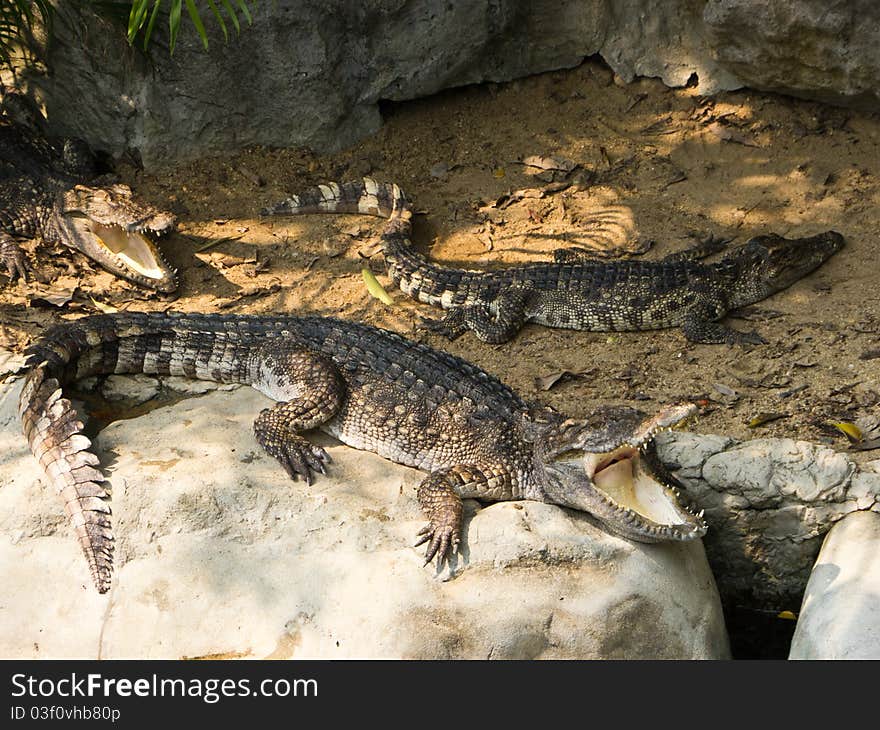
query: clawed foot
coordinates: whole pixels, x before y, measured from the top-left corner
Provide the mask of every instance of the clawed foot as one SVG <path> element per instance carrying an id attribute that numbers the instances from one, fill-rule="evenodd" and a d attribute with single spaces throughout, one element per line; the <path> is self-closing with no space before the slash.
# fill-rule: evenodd
<path id="1" fill-rule="evenodd" d="M 584 248 L 580 247 L 572 247 L 568 248 L 554 249 L 553 256 L 554 263 L 567 264 L 580 263 L 590 259 L 594 260 L 597 258 L 595 254 Z"/>
<path id="2" fill-rule="evenodd" d="M 430 541 L 426 551 L 424 565 L 429 564 L 436 554 L 438 561 L 436 565 L 440 566 L 446 560 L 451 558 L 455 553 L 460 542 L 460 532 L 457 526 L 448 523 L 444 524 L 439 524 L 432 520 L 429 524 L 422 528 L 417 535 L 419 539 L 413 547 L 418 547 L 426 542 Z"/>
<path id="3" fill-rule="evenodd" d="M 722 250 L 734 239 L 730 238 L 725 238 L 712 233 L 688 232 L 688 237 L 696 241 L 697 245 L 696 247 L 700 252 L 702 256 L 707 256 Z"/>
<path id="4" fill-rule="evenodd" d="M 26 259 L 23 252 L 15 242 L 11 240 L 0 241 L 0 259 L 5 267 L 11 283 L 18 278 L 26 282 L 28 272 Z"/>
<path id="5" fill-rule="evenodd" d="M 326 464 L 330 463 L 331 459 L 324 449 L 310 443 L 305 439 L 296 435 L 292 435 L 280 443 L 273 443 L 264 447 L 268 453 L 277 459 L 282 465 L 291 478 L 295 481 L 301 477 L 310 486 L 313 481 L 313 472 L 326 474 Z"/>
<path id="6" fill-rule="evenodd" d="M 435 334 L 444 336 L 453 342 L 467 331 L 467 327 L 460 321 L 461 317 L 457 315 L 456 309 L 454 310 L 441 319 L 425 318 L 421 317 L 421 327 Z"/>
<path id="7" fill-rule="evenodd" d="M 741 332 L 732 329 L 727 339 L 728 344 L 749 345 L 759 345 L 766 344 L 769 342 L 756 331 L 748 332 Z"/>

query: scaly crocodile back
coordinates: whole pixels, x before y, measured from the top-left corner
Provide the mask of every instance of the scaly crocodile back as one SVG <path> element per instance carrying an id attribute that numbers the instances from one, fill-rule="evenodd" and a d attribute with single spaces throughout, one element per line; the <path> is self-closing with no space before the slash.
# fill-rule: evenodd
<path id="1" fill-rule="evenodd" d="M 20 399 L 19 410 L 24 433 L 48 480 L 62 496 L 66 510 L 88 562 L 96 586 L 101 593 L 109 590 L 113 560 L 113 544 L 108 497 L 98 460 L 76 412 L 62 390 L 64 385 L 79 378 L 110 373 L 139 373 L 182 376 L 212 381 L 254 384 L 254 356 L 269 343 L 297 341 L 333 360 L 350 383 L 390 381 L 414 392 L 436 388 L 455 402 L 470 400 L 477 414 L 482 413 L 513 425 L 529 407 L 503 383 L 462 359 L 375 327 L 330 318 L 146 313 L 120 313 L 88 317 L 51 328 L 28 350 L 29 371 Z"/>

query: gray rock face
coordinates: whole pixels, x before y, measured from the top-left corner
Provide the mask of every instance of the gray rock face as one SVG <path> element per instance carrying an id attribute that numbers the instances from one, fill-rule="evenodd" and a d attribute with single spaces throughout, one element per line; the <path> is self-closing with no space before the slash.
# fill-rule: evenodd
<path id="1" fill-rule="evenodd" d="M 451 573 L 422 566 L 422 550 L 410 546 L 423 522 L 414 491 L 423 474 L 317 436 L 333 458 L 332 471 L 310 487 L 290 481 L 276 462 L 263 453 L 252 436 L 252 419 L 270 401 L 247 387 L 207 393 L 107 426 L 95 440 L 111 481 L 117 569 L 112 590 L 103 597 L 95 591 L 58 499 L 41 485 L 38 468 L 21 435 L 16 410 L 20 380 L 12 387 L 0 385 L 0 559 L 4 580 L 4 599 L 0 604 L 0 657 L 153 657 L 250 656 L 254 657 L 557 658 L 728 658 L 729 650 L 718 594 L 701 544 L 636 545 L 603 532 L 584 515 L 539 503 L 466 504 L 465 549 Z M 125 393 L 137 403 L 156 390 L 156 383 L 146 377 Z"/>
<path id="2" fill-rule="evenodd" d="M 812 99 L 877 108 L 880 95 L 877 80 L 880 75 L 880 55 L 877 50 L 880 39 L 880 6 L 872 0 L 803 0 L 769 3 L 762 0 L 708 0 L 703 14 L 709 41 L 719 65 L 736 76 L 742 85 L 765 90 L 779 91 Z"/>
<path id="3" fill-rule="evenodd" d="M 809 579 L 792 643 L 789 658 L 794 659 L 880 659 L 880 513 L 860 512 L 848 516 L 837 523 L 828 534 Z"/>
<path id="4" fill-rule="evenodd" d="M 376 130 L 381 123 L 378 101 L 414 99 L 451 87 L 488 81 L 504 81 L 549 70 L 577 66 L 587 56 L 598 54 L 627 82 L 636 76 L 660 77 L 667 84 L 680 87 L 693 78 L 704 95 L 748 85 L 822 99 L 879 105 L 877 91 L 880 6 L 867 0 L 829 3 L 818 0 L 768 4 L 754 0 L 623 0 L 542 2 L 477 0 L 465 3 L 437 3 L 430 0 L 366 0 L 360 3 L 320 0 L 280 0 L 257 5 L 254 24 L 224 46 L 217 24 L 210 22 L 211 50 L 205 54 L 193 29 L 185 24 L 173 57 L 168 56 L 163 24 L 157 25 L 157 41 L 149 59 L 128 47 L 118 27 L 109 27 L 82 5 L 67 4 L 57 28 L 59 39 L 44 54 L 51 73 L 30 75 L 29 90 L 45 103 L 54 131 L 82 137 L 115 155 L 136 148 L 148 165 L 159 166 L 251 145 L 288 146 L 308 145 L 320 152 L 341 148 Z"/>
<path id="5" fill-rule="evenodd" d="M 740 443 L 723 437 L 675 433 L 660 436 L 660 456 L 686 484 L 690 498 L 705 509 L 710 528 L 704 542 L 723 600 L 747 606 L 779 610 L 796 608 L 825 535 L 837 520 L 860 510 L 880 511 L 880 473 L 857 471 L 854 463 L 844 455 L 820 445 L 787 439 L 757 439 Z"/>

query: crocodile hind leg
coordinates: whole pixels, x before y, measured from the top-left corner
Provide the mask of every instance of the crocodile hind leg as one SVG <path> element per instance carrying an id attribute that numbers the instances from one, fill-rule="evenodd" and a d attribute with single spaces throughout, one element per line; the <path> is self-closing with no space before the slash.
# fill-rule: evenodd
<path id="1" fill-rule="evenodd" d="M 561 248 L 552 251 L 553 260 L 555 263 L 566 264 L 601 262 L 607 260 L 607 257 L 598 256 L 595 252 L 585 248 L 574 246 L 575 247 Z"/>
<path id="2" fill-rule="evenodd" d="M 26 259 L 22 250 L 13 238 L 4 232 L 0 231 L 0 261 L 4 265 L 11 283 L 19 277 L 24 281 L 27 281 L 27 266 Z"/>
<path id="3" fill-rule="evenodd" d="M 699 260 L 712 255 L 724 249 L 731 240 L 719 237 L 711 233 L 704 236 L 697 234 L 688 234 L 697 240 L 696 244 L 682 251 L 670 254 L 660 259 L 664 263 L 671 263 L 681 261 L 686 261 Z"/>
<path id="4" fill-rule="evenodd" d="M 482 341 L 492 344 L 498 344 L 509 341 L 522 327 L 525 321 L 525 311 L 531 291 L 527 286 L 513 286 L 500 293 L 490 305 L 465 305 L 451 309 L 442 320 L 424 320 L 425 326 L 432 331 L 441 334 L 453 340 L 468 330 L 473 331 L 476 337 Z"/>
<path id="5" fill-rule="evenodd" d="M 310 443 L 300 432 L 312 429 L 330 420 L 340 410 L 346 391 L 344 382 L 334 363 L 321 355 L 289 345 L 285 346 L 273 343 L 262 348 L 255 369 L 253 387 L 281 402 L 263 410 L 254 422 L 255 437 L 266 452 L 278 460 L 293 479 L 303 478 L 308 484 L 312 484 L 313 472 L 325 473 L 325 466 L 330 460 L 329 455 L 321 448 Z"/>

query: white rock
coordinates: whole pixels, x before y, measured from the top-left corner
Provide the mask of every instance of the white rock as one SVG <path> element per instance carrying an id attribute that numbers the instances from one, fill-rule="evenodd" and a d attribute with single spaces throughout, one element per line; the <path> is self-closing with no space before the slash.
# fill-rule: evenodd
<path id="1" fill-rule="evenodd" d="M 703 541 L 725 605 L 756 606 L 768 610 L 794 609 L 799 602 L 823 538 L 833 524 L 849 513 L 865 509 L 880 509 L 880 474 L 859 471 L 847 455 L 814 443 L 784 439 L 756 439 L 740 442 L 718 436 L 673 432 L 658 436 L 659 455 L 685 484 L 687 494 L 697 507 L 705 509 L 710 529 Z"/>
<path id="2" fill-rule="evenodd" d="M 97 441 L 107 464 L 112 450 L 113 518 L 117 544 L 114 586 L 104 597 L 96 594 L 56 496 L 40 486 L 37 467 L 3 401 L 0 410 L 0 563 L 4 577 L 4 596 L 0 604 L 0 657 L 176 658 L 220 655 L 257 657 L 556 658 L 653 657 L 726 658 L 729 652 L 717 591 L 701 544 L 637 545 L 607 534 L 582 515 L 538 502 L 501 503 L 478 509 L 475 502 L 466 502 L 465 546 L 451 574 L 422 566 L 423 549 L 410 547 L 424 521 L 414 495 L 423 474 L 315 435 L 333 457 L 332 472 L 309 486 L 292 482 L 253 440 L 252 419 L 269 401 L 249 388 L 195 397 L 107 427 Z"/>
<path id="3" fill-rule="evenodd" d="M 839 521 L 828 533 L 808 582 L 789 655 L 790 659 L 880 659 L 880 514 L 872 512 L 856 512 Z"/>
<path id="4" fill-rule="evenodd" d="M 101 392 L 105 399 L 113 401 L 123 400 L 139 404 L 145 403 L 153 398 L 159 393 L 160 387 L 159 381 L 156 377 L 140 374 L 134 375 L 109 375 L 102 385 Z"/>

